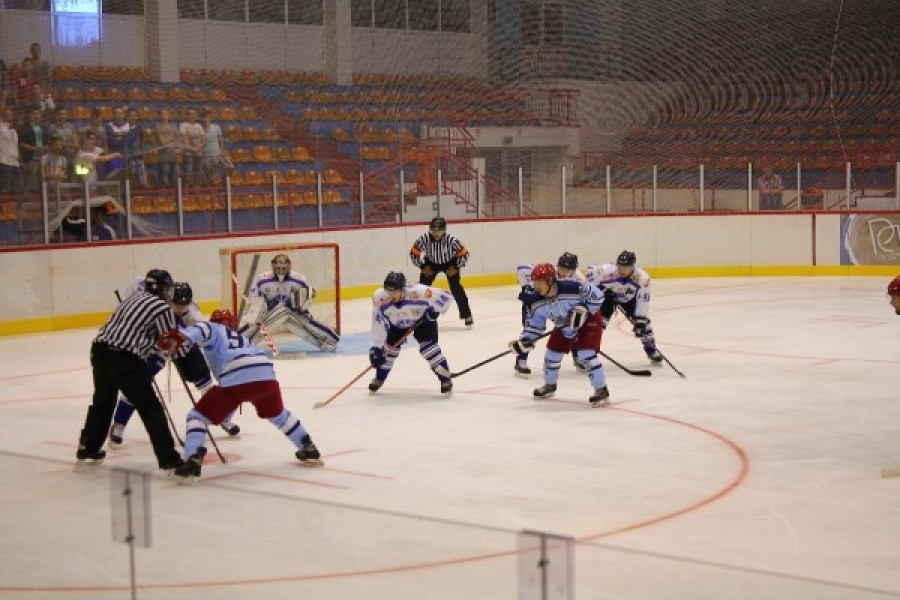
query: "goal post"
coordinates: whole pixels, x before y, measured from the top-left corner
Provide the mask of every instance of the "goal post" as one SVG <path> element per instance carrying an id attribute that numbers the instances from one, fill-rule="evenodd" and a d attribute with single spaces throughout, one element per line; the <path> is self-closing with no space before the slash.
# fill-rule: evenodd
<path id="1" fill-rule="evenodd" d="M 285 254 L 290 258 L 292 270 L 300 273 L 315 291 L 316 296 L 309 310 L 318 321 L 330 326 L 340 335 L 340 307 L 339 246 L 334 243 L 310 243 L 306 244 L 283 244 L 220 248 L 221 294 L 220 299 L 222 306 L 229 307 L 239 319 L 243 309 L 243 296 L 248 295 L 258 275 L 271 269 L 271 261 L 277 254 Z"/>

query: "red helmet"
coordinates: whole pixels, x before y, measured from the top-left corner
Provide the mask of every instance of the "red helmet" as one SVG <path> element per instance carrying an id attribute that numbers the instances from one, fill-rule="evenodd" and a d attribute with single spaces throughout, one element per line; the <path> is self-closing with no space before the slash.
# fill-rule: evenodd
<path id="1" fill-rule="evenodd" d="M 545 280 L 552 284 L 556 281 L 557 272 L 556 267 L 549 263 L 541 263 L 532 268 L 531 277 L 532 282 L 535 282 L 539 280 Z"/>
<path id="2" fill-rule="evenodd" d="M 215 310 L 210 317 L 209 321 L 223 325 L 232 329 L 236 329 L 237 323 L 234 315 L 228 308 L 221 308 Z"/>
<path id="3" fill-rule="evenodd" d="M 900 276 L 896 276 L 889 284 L 887 290 L 888 295 L 893 296 L 900 295 Z"/>

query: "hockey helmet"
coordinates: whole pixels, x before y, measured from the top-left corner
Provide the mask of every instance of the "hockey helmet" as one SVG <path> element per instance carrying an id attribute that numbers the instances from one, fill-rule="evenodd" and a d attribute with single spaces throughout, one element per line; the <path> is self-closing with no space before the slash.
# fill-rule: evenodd
<path id="1" fill-rule="evenodd" d="M 209 320 L 212 322 L 217 323 L 232 329 L 236 329 L 237 323 L 234 315 L 228 308 L 219 308 L 212 312 Z"/>
<path id="2" fill-rule="evenodd" d="M 275 256 L 271 261 L 272 269 L 275 275 L 281 279 L 287 276 L 291 269 L 291 263 L 290 259 L 287 255 L 282 253 Z"/>
<path id="3" fill-rule="evenodd" d="M 439 216 L 433 218 L 430 223 L 429 229 L 433 231 L 446 231 L 447 227 L 447 222 L 445 218 Z"/>
<path id="4" fill-rule="evenodd" d="M 168 302 L 172 300 L 174 282 L 168 271 L 160 269 L 152 269 L 146 273 L 144 280 L 144 289 L 146 292 L 156 296 Z"/>
<path id="5" fill-rule="evenodd" d="M 893 296 L 900 295 L 900 276 L 896 276 L 889 284 L 887 290 L 888 295 Z"/>
<path id="6" fill-rule="evenodd" d="M 565 252 L 558 258 L 557 266 L 566 269 L 573 270 L 573 271 L 577 269 L 579 263 L 577 255 L 575 255 L 569 252 Z"/>
<path id="7" fill-rule="evenodd" d="M 634 252 L 628 250 L 624 250 L 617 256 L 616 264 L 619 266 L 633 267 L 636 263 L 636 256 Z"/>
<path id="8" fill-rule="evenodd" d="M 185 282 L 175 282 L 173 289 L 172 303 L 178 305 L 188 305 L 192 303 L 193 299 L 193 294 L 191 286 Z"/>
<path id="9" fill-rule="evenodd" d="M 405 274 L 401 272 L 395 272 L 393 271 L 388 273 L 384 281 L 384 285 L 383 286 L 386 291 L 396 291 L 403 290 L 405 287 L 407 282 Z"/>
<path id="10" fill-rule="evenodd" d="M 557 272 L 555 267 L 549 263 L 542 263 L 537 265 L 532 269 L 531 276 L 532 283 L 540 280 L 544 280 L 551 284 L 555 282 Z"/>

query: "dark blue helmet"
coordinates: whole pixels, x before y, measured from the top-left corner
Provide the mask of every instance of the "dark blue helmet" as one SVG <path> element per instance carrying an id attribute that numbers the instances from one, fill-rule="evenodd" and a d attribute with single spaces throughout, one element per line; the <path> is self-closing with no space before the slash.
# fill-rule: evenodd
<path id="1" fill-rule="evenodd" d="M 171 276 L 167 271 L 159 269 L 152 269 L 146 273 L 144 281 L 144 290 L 148 293 L 152 294 L 168 302 L 172 300 L 174 282 Z"/>
<path id="2" fill-rule="evenodd" d="M 567 269 L 574 270 L 578 268 L 579 261 L 577 256 L 569 252 L 565 252 L 559 257 L 558 261 L 557 266 Z"/>
<path id="3" fill-rule="evenodd" d="M 623 250 L 618 256 L 616 263 L 619 266 L 626 266 L 633 267 L 636 263 L 636 257 L 635 253 L 627 250 Z"/>
<path id="4" fill-rule="evenodd" d="M 174 285 L 172 299 L 173 304 L 182 305 L 187 305 L 192 303 L 193 299 L 193 294 L 191 286 L 185 282 L 176 282 Z"/>
<path id="5" fill-rule="evenodd" d="M 407 281 L 404 273 L 391 271 L 385 278 L 383 287 L 387 291 L 395 291 L 402 290 L 405 288 Z"/>

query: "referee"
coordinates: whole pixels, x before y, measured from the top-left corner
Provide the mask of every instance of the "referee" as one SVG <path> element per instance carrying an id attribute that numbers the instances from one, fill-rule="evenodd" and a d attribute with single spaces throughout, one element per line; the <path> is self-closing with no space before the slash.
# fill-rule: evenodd
<path id="1" fill-rule="evenodd" d="M 431 285 L 439 272 L 445 272 L 451 292 L 459 309 L 459 316 L 467 327 L 471 327 L 474 322 L 465 290 L 461 283 L 460 269 L 465 266 L 469 256 L 468 251 L 455 236 L 447 234 L 447 221 L 441 217 L 435 217 L 430 221 L 429 231 L 418 238 L 414 243 L 410 251 L 410 256 L 413 263 L 420 271 L 419 284 Z"/>
<path id="2" fill-rule="evenodd" d="M 76 458 L 80 461 L 100 461 L 106 456 L 102 448 L 111 424 L 119 390 L 131 401 L 142 420 L 149 436 L 160 469 L 173 469 L 182 463 L 167 423 L 161 399 L 155 394 L 145 361 L 155 347 L 158 337 L 176 327 L 175 316 L 169 303 L 172 297 L 174 283 L 168 271 L 153 269 L 146 274 L 143 292 L 135 293 L 121 302 L 106 324 L 101 328 L 91 347 L 91 364 L 95 391 L 80 436 Z"/>

